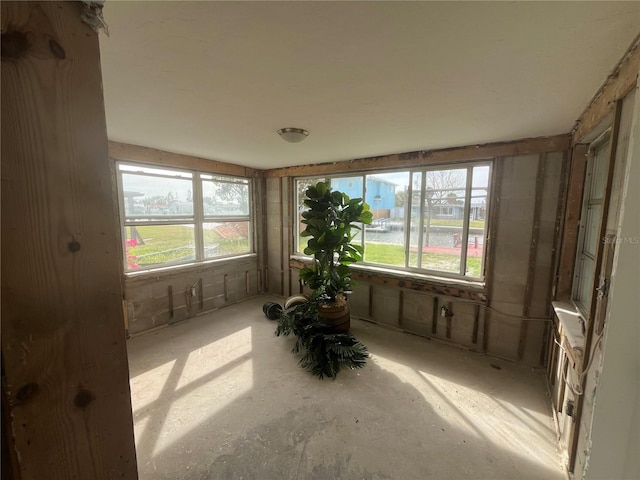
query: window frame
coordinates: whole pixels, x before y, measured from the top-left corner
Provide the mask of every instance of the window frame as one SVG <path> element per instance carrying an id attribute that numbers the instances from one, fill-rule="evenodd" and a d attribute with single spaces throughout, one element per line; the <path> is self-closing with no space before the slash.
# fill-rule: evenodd
<path id="1" fill-rule="evenodd" d="M 303 245 L 299 244 L 301 230 L 300 219 L 301 205 L 298 201 L 299 190 L 298 181 L 325 181 L 330 183 L 332 179 L 362 177 L 362 199 L 366 198 L 367 192 L 367 176 L 388 173 L 408 173 L 407 197 L 404 207 L 403 233 L 404 237 L 404 266 L 379 263 L 367 261 L 365 248 L 365 258 L 355 266 L 360 267 L 382 269 L 394 272 L 414 274 L 418 276 L 426 276 L 456 283 L 463 282 L 479 282 L 484 284 L 486 277 L 487 260 L 491 246 L 487 241 L 492 220 L 490 216 L 490 207 L 492 200 L 492 178 L 494 173 L 495 157 L 462 162 L 428 165 L 415 167 L 346 172 L 295 177 L 293 185 L 295 224 L 293 244 L 294 255 L 306 257 L 303 252 Z M 410 266 L 409 262 L 411 215 L 413 196 L 413 173 L 420 173 L 422 185 L 420 192 L 420 202 L 419 211 L 424 211 L 424 195 L 426 180 L 426 172 L 431 171 L 463 169 L 468 169 L 465 187 L 456 190 L 465 190 L 465 203 L 463 217 L 462 246 L 461 244 L 460 263 L 461 267 L 458 273 Z M 471 208 L 471 202 L 474 190 L 486 190 L 486 201 L 485 222 L 483 236 L 483 249 L 481 261 L 480 276 L 474 276 L 466 274 L 468 267 L 468 249 Z M 473 167 L 485 166 L 489 168 L 486 187 L 473 187 Z M 361 236 L 361 245 L 366 246 L 367 238 L 367 230 L 363 228 Z M 424 215 L 421 215 L 420 228 L 424 228 Z M 464 264 L 465 273 L 459 273 L 462 269 Z"/>
<path id="2" fill-rule="evenodd" d="M 253 203 L 253 193 L 254 183 L 252 178 L 217 173 L 151 163 L 115 159 L 115 169 L 119 215 L 119 223 L 123 248 L 123 266 L 125 275 L 178 268 L 190 265 L 196 265 L 224 259 L 229 259 L 255 253 L 255 244 L 254 237 L 255 227 Z M 148 220 L 127 220 L 123 180 L 123 174 L 138 175 L 144 177 L 169 178 L 176 178 L 187 179 L 186 174 L 190 175 L 193 207 L 193 214 L 177 214 L 173 216 L 161 215 L 144 215 Z M 126 246 L 127 236 L 126 229 L 130 227 L 149 226 L 162 226 L 165 225 L 194 225 L 194 242 L 195 258 L 181 261 L 171 261 L 151 266 L 142 266 L 138 268 L 129 268 L 127 259 Z M 216 177 L 230 180 L 226 183 L 238 183 L 247 185 L 248 200 L 248 215 L 208 215 L 204 213 L 203 181 L 215 181 Z M 214 222 L 221 223 L 248 222 L 249 227 L 247 235 L 248 241 L 248 248 L 246 252 L 214 256 L 205 256 L 204 224 Z M 154 169 L 169 172 L 176 172 L 177 175 L 136 171 L 136 167 L 142 169 Z M 132 170 L 121 170 L 121 166 L 132 167 Z"/>
<path id="3" fill-rule="evenodd" d="M 585 327 L 591 321 L 590 314 L 594 299 L 595 285 L 598 279 L 592 277 L 589 287 L 590 296 L 588 305 L 583 304 L 580 297 L 584 280 L 585 262 L 582 261 L 586 256 L 593 264 L 593 272 L 595 273 L 599 262 L 598 253 L 598 244 L 601 239 L 596 238 L 596 251 L 592 254 L 585 250 L 588 236 L 588 223 L 595 218 L 588 215 L 590 208 L 594 205 L 598 205 L 602 208 L 605 204 L 606 197 L 611 194 L 607 190 L 607 177 L 610 166 L 611 136 L 611 129 L 609 128 L 599 135 L 589 146 L 583 186 L 583 190 L 578 227 L 578 238 L 576 243 L 571 295 L 571 300 L 577 310 L 585 321 Z M 594 175 L 596 168 L 596 157 L 602 151 L 605 156 L 597 161 L 605 161 L 603 172 L 601 196 L 596 198 L 592 197 L 594 185 L 597 179 Z M 599 233 L 606 212 L 602 211 L 597 219 L 596 232 Z"/>

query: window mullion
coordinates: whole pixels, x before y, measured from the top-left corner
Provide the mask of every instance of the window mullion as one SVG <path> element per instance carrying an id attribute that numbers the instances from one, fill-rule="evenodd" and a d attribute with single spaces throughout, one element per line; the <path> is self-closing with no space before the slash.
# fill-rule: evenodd
<path id="1" fill-rule="evenodd" d="M 192 191 L 194 192 L 193 197 L 194 218 L 195 250 L 196 260 L 201 262 L 204 258 L 204 228 L 203 224 L 204 220 L 203 203 L 203 199 L 202 180 L 199 172 L 194 172 L 193 181 L 193 186 Z"/>
<path id="2" fill-rule="evenodd" d="M 424 209 L 425 203 L 426 189 L 427 171 L 422 172 L 420 201 L 419 220 L 418 241 L 417 260 L 416 264 L 417 268 L 422 268 L 423 245 L 424 229 Z"/>
<path id="3" fill-rule="evenodd" d="M 465 203 L 463 217 L 462 242 L 460 264 L 460 275 L 466 275 L 466 268 L 468 249 L 469 225 L 470 210 L 472 197 L 472 192 L 473 168 L 468 166 L 467 171 L 467 179 L 465 193 Z"/>
<path id="4" fill-rule="evenodd" d="M 409 268 L 410 248 L 410 243 L 411 215 L 412 207 L 413 187 L 412 189 L 413 181 L 413 177 L 415 172 L 410 172 L 408 189 L 407 192 L 407 197 L 405 201 L 405 217 L 404 221 L 405 251 L 405 268 Z"/>

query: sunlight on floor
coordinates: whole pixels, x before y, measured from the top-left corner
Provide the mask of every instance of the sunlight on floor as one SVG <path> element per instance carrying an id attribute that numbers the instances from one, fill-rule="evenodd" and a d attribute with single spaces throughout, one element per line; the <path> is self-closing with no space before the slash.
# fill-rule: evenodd
<path id="1" fill-rule="evenodd" d="M 134 396 L 133 407 L 135 422 L 135 435 L 137 448 L 149 458 L 160 454 L 165 447 L 176 443 L 180 437 L 187 436 L 192 429 L 227 406 L 253 388 L 252 332 L 250 326 L 201 347 L 171 361 L 149 370 L 131 379 L 131 390 L 139 393 Z"/>

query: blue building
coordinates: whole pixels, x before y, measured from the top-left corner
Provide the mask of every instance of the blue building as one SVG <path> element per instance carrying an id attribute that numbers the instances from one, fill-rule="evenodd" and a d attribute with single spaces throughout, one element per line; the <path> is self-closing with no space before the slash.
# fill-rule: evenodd
<path id="1" fill-rule="evenodd" d="M 365 201 L 370 206 L 371 210 L 392 210 L 395 206 L 396 184 L 376 177 L 367 177 Z M 344 177 L 342 178 L 331 178 L 331 187 L 346 194 L 351 198 L 363 198 L 363 177 Z"/>

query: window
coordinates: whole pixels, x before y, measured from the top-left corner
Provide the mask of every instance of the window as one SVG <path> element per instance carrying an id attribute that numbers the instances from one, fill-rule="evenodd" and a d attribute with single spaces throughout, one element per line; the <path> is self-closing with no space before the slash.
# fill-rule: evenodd
<path id="1" fill-rule="evenodd" d="M 363 198 L 370 206 L 374 220 L 354 239 L 365 247 L 364 263 L 386 266 L 421 273 L 430 273 L 442 276 L 463 277 L 478 279 L 483 278 L 491 162 L 485 161 L 461 165 L 426 168 L 370 174 L 308 178 L 300 178 L 296 180 L 297 203 L 297 253 L 303 252 L 306 242 L 300 235 L 306 225 L 301 223 L 304 208 L 304 192 L 308 186 L 322 180 L 329 182 L 333 189 L 345 193 L 351 198 Z"/>
<path id="2" fill-rule="evenodd" d="M 583 193 L 583 200 L 580 223 L 573 287 L 573 299 L 586 319 L 588 319 L 591 305 L 598 250 L 600 228 L 603 215 L 602 207 L 604 202 L 606 181 L 609 159 L 609 136 L 607 132 L 603 137 L 595 141 L 590 147 Z"/>
<path id="3" fill-rule="evenodd" d="M 117 163 L 120 210 L 125 246 L 125 270 L 130 271 L 151 269 L 249 253 L 252 249 L 251 235 L 252 225 L 250 202 L 250 179 L 214 175 L 197 172 L 158 167 L 143 166 L 126 163 Z"/>

